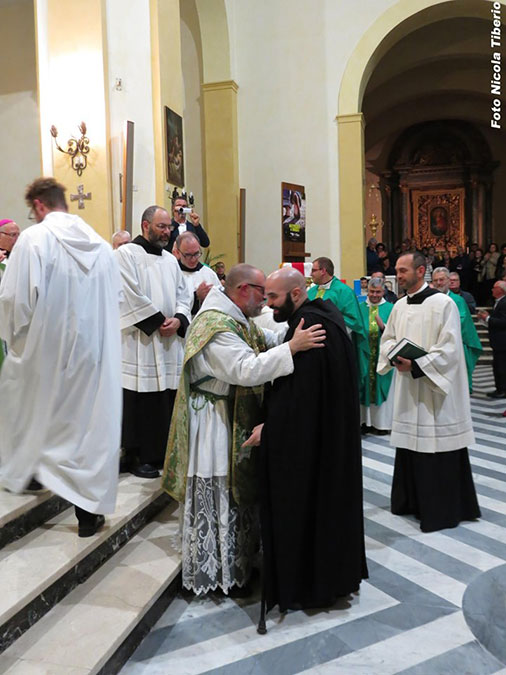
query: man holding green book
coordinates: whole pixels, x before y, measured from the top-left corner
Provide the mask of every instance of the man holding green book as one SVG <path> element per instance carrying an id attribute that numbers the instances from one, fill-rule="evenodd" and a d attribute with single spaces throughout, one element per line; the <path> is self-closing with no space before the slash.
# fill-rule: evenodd
<path id="1" fill-rule="evenodd" d="M 474 442 L 470 406 L 468 382 L 460 326 L 460 321 L 456 303 L 446 295 L 428 287 L 424 279 L 426 261 L 423 255 L 416 252 L 402 255 L 395 265 L 399 285 L 407 294 L 395 304 L 381 340 L 378 373 L 384 375 L 394 367 L 397 371 L 395 390 L 391 443 L 396 449 L 396 455 L 391 498 L 391 512 L 398 515 L 413 515 L 420 520 L 421 531 L 428 532 L 456 526 L 463 520 L 472 520 L 479 517 L 480 513 L 470 467 L 467 447 Z M 389 353 L 405 337 L 428 353 L 414 360 L 396 356 L 391 363 Z"/>

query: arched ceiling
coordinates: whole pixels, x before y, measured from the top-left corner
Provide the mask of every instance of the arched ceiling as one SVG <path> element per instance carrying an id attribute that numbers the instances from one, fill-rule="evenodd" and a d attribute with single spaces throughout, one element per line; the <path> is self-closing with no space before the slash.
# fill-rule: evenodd
<path id="1" fill-rule="evenodd" d="M 460 119 L 473 122 L 478 125 L 488 124 L 490 113 L 490 88 L 491 66 L 490 33 L 491 21 L 478 17 L 456 17 L 443 19 L 415 30 L 398 41 L 380 60 L 370 77 L 364 94 L 363 111 L 366 122 L 365 145 L 367 150 L 379 144 L 383 146 L 381 157 L 376 157 L 375 166 L 381 165 L 386 157 L 393 139 L 408 125 L 428 120 L 445 119 Z"/>

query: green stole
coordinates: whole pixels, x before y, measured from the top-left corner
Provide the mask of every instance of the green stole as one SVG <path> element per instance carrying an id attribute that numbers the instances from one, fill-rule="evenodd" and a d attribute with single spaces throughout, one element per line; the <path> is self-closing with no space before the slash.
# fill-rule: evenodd
<path id="1" fill-rule="evenodd" d="M 368 368 L 368 385 L 361 393 L 361 403 L 366 406 L 374 405 L 378 406 L 382 404 L 388 396 L 394 372 L 393 369 L 384 375 L 379 375 L 376 371 L 379 354 L 381 335 L 377 324 L 375 318 L 378 314 L 386 325 L 391 312 L 393 309 L 393 304 L 386 301 L 383 303 L 369 306 L 366 302 L 360 303 L 360 311 L 369 330 L 368 337 L 370 354 L 367 356 L 359 355 L 365 361 L 364 365 L 361 369 Z"/>
<path id="2" fill-rule="evenodd" d="M 257 480 L 256 469 L 257 453 L 251 447 L 240 448 L 255 426 L 261 422 L 261 409 L 263 401 L 263 385 L 252 387 L 231 386 L 229 396 L 221 396 L 201 390 L 198 385 L 211 378 L 207 377 L 190 385 L 190 360 L 202 350 L 216 334 L 223 332 L 233 332 L 258 354 L 267 350 L 264 333 L 250 320 L 248 328 L 228 315 L 218 310 L 207 310 L 198 315 L 192 323 L 187 337 L 183 369 L 174 406 L 162 479 L 162 488 L 175 499 L 180 502 L 184 502 L 189 458 L 189 406 L 198 394 L 204 395 L 207 404 L 213 404 L 219 400 L 227 399 L 232 426 L 231 453 L 227 485 L 232 491 L 233 497 L 238 504 L 254 504 L 257 498 Z M 207 440 L 212 445 L 212 438 Z"/>

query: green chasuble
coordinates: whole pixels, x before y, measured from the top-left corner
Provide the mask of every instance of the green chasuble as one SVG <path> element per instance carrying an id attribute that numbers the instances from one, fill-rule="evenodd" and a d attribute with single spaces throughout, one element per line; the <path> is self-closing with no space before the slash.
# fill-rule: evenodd
<path id="1" fill-rule="evenodd" d="M 308 297 L 310 301 L 319 298 L 332 301 L 342 313 L 346 325 L 352 332 L 352 339 L 356 356 L 359 375 L 359 388 L 360 400 L 364 397 L 368 385 L 369 369 L 368 365 L 369 359 L 369 348 L 368 327 L 360 308 L 357 298 L 353 290 L 335 277 L 331 281 L 330 287 L 325 289 L 321 286 L 314 285 L 308 289 Z"/>
<path id="2" fill-rule="evenodd" d="M 210 377 L 190 384 L 190 360 L 200 352 L 218 332 L 232 332 L 239 336 L 257 354 L 266 350 L 265 335 L 250 319 L 248 329 L 242 324 L 219 310 L 207 310 L 196 316 L 187 334 L 183 369 L 175 401 L 169 434 L 166 456 L 162 479 L 162 488 L 175 499 L 184 503 L 189 455 L 189 406 L 194 404 L 196 394 L 204 395 L 207 405 L 212 405 L 217 401 L 225 398 L 228 402 L 232 433 L 228 483 L 237 504 L 255 504 L 257 489 L 257 471 L 256 467 L 257 453 L 254 448 L 241 446 L 251 433 L 253 428 L 262 421 L 261 412 L 263 400 L 263 385 L 252 387 L 231 386 L 228 397 L 218 396 L 199 387 Z"/>
<path id="3" fill-rule="evenodd" d="M 361 394 L 361 403 L 366 406 L 374 405 L 378 406 L 385 402 L 388 395 L 394 372 L 393 368 L 385 375 L 379 375 L 376 371 L 379 354 L 379 346 L 381 337 L 381 333 L 374 317 L 378 314 L 386 326 L 387 322 L 394 305 L 386 301 L 384 303 L 369 306 L 366 302 L 360 303 L 360 309 L 365 323 L 368 328 L 368 334 L 370 353 L 366 363 L 368 374 L 368 385 L 365 389 L 363 396 Z M 360 358 L 366 358 L 361 355 Z"/>
<path id="4" fill-rule="evenodd" d="M 472 374 L 483 349 L 478 335 L 468 306 L 465 300 L 459 295 L 449 291 L 448 295 L 455 301 L 459 312 L 462 338 L 470 391 L 472 391 Z"/>

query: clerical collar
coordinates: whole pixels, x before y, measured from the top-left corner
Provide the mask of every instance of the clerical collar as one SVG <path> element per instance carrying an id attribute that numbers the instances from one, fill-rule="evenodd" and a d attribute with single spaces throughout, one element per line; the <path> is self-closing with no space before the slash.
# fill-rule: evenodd
<path id="1" fill-rule="evenodd" d="M 181 270 L 186 272 L 193 273 L 194 273 L 200 270 L 204 266 L 203 264 L 199 262 L 195 268 L 190 268 L 184 265 L 181 260 L 177 259 Z"/>
<path id="2" fill-rule="evenodd" d="M 416 292 L 411 294 L 407 293 L 407 297 L 410 298 L 419 293 L 425 290 L 428 286 L 427 282 L 424 282 L 422 286 Z"/>
<path id="3" fill-rule="evenodd" d="M 161 256 L 164 249 L 158 247 L 152 244 L 146 239 L 142 235 L 138 235 L 135 239 L 132 240 L 131 244 L 136 244 L 140 246 L 149 254 Z"/>
<path id="4" fill-rule="evenodd" d="M 320 288 L 329 289 L 334 279 L 334 277 L 332 277 L 329 281 L 323 284 L 318 284 L 319 289 Z"/>
<path id="5" fill-rule="evenodd" d="M 378 306 L 385 303 L 386 302 L 384 298 L 381 299 L 379 303 L 374 304 L 370 302 L 369 298 L 366 298 L 365 302 L 369 307 L 373 307 Z"/>
<path id="6" fill-rule="evenodd" d="M 407 304 L 423 304 L 424 300 L 433 295 L 441 292 L 437 290 L 429 287 L 425 282 L 421 289 L 420 289 L 415 293 L 407 296 Z"/>

